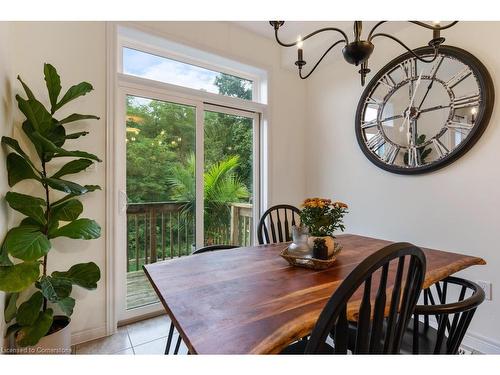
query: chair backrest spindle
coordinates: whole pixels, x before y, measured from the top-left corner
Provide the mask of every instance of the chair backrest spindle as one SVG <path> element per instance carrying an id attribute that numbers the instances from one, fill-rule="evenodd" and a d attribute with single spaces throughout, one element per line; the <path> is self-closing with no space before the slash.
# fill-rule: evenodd
<path id="1" fill-rule="evenodd" d="M 292 240 L 291 231 L 291 227 L 299 222 L 299 218 L 300 210 L 296 207 L 290 205 L 282 204 L 271 207 L 265 211 L 260 220 L 258 226 L 257 235 L 259 244 L 265 244 L 287 242 Z"/>

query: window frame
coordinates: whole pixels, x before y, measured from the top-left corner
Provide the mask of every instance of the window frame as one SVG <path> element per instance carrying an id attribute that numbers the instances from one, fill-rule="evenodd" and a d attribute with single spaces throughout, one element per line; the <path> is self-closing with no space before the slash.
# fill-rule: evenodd
<path id="1" fill-rule="evenodd" d="M 231 69 L 225 66 L 214 64 L 202 59 L 193 57 L 162 48 L 118 34 L 118 64 L 117 71 L 125 76 L 134 77 L 138 77 L 127 74 L 123 72 L 123 48 L 127 48 L 150 54 L 156 56 L 168 59 L 202 68 L 212 71 L 226 74 L 247 80 L 252 81 L 252 100 L 240 99 L 251 102 L 260 103 L 262 98 L 261 92 L 262 80 L 260 76 L 249 73 L 239 69 Z M 151 80 L 143 77 L 139 77 L 147 80 L 163 83 L 178 87 L 187 88 L 187 87 L 160 81 Z M 223 96 L 222 94 L 210 93 L 213 94 Z M 196 89 L 191 89 L 198 91 L 204 92 Z"/>

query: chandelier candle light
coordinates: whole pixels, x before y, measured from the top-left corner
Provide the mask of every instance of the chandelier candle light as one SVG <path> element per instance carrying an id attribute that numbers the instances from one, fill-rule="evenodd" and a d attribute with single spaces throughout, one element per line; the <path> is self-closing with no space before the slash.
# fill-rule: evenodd
<path id="1" fill-rule="evenodd" d="M 433 48 L 434 52 L 432 57 L 425 59 L 419 56 L 401 41 L 392 35 L 385 33 L 375 33 L 376 28 L 389 21 L 380 21 L 371 29 L 366 40 L 361 40 L 362 28 L 362 21 L 354 21 L 354 41 L 350 42 L 348 37 L 345 32 L 338 28 L 334 27 L 323 28 L 315 31 L 307 35 L 303 38 L 299 37 L 296 42 L 286 43 L 280 40 L 278 34 L 279 29 L 284 25 L 284 21 L 269 21 L 275 32 L 276 41 L 283 47 L 290 47 L 297 46 L 298 50 L 298 56 L 295 65 L 298 67 L 300 79 L 305 79 L 310 76 L 328 53 L 336 46 L 343 43 L 344 45 L 342 52 L 345 60 L 349 63 L 360 67 L 359 73 L 361 77 L 361 85 L 364 86 L 366 75 L 371 71 L 368 67 L 368 61 L 374 49 L 373 39 L 380 37 L 386 37 L 398 43 L 420 61 L 427 63 L 434 61 L 438 57 L 439 47 L 444 43 L 445 38 L 441 37 L 440 32 L 455 25 L 459 21 L 454 21 L 442 26 L 440 21 L 435 21 L 430 24 L 418 21 L 407 21 L 409 22 L 432 31 L 432 39 L 427 44 Z M 323 54 L 307 74 L 303 74 L 302 70 L 306 63 L 304 59 L 303 42 L 308 39 L 316 35 L 326 31 L 333 31 L 341 34 L 342 39 L 335 41 Z"/>

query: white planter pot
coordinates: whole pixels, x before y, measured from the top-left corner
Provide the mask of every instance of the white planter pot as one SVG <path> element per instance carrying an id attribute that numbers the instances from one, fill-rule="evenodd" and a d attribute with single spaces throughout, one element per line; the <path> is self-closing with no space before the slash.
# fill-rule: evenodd
<path id="1" fill-rule="evenodd" d="M 60 322 L 64 327 L 53 333 L 44 337 L 34 346 L 22 347 L 16 348 L 15 352 L 19 354 L 71 354 L 71 326 L 70 328 L 71 319 L 64 316 L 55 316 L 54 321 Z"/>

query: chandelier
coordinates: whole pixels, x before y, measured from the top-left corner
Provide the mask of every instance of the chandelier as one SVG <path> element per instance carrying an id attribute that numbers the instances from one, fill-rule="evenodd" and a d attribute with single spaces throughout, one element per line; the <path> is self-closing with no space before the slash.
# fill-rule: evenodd
<path id="1" fill-rule="evenodd" d="M 374 45 L 372 42 L 375 38 L 382 37 L 388 38 L 399 44 L 417 59 L 425 63 L 433 62 L 437 58 L 440 45 L 444 43 L 445 38 L 440 36 L 440 32 L 455 25 L 458 21 L 452 22 L 442 26 L 439 21 L 432 22 L 432 24 L 416 21 L 407 21 L 411 23 L 432 31 L 432 38 L 427 45 L 433 47 L 434 52 L 432 57 L 426 59 L 419 56 L 399 39 L 389 34 L 380 32 L 375 33 L 376 28 L 389 21 L 381 21 L 375 24 L 370 31 L 366 40 L 361 40 L 362 28 L 362 21 L 354 21 L 354 40 L 350 42 L 348 37 L 344 31 L 338 28 L 330 27 L 319 29 L 294 42 L 288 43 L 281 41 L 278 35 L 279 29 L 284 25 L 284 21 L 269 21 L 274 30 L 277 43 L 284 47 L 290 47 L 297 46 L 298 56 L 295 64 L 298 68 L 299 77 L 306 80 L 315 70 L 328 53 L 336 46 L 340 44 L 344 44 L 342 51 L 345 60 L 349 63 L 360 67 L 359 73 L 361 77 L 361 85 L 364 86 L 366 75 L 371 71 L 368 67 L 368 61 L 374 49 Z M 328 47 L 323 54 L 310 70 L 308 73 L 303 73 L 303 67 L 307 64 L 304 59 L 303 44 L 304 41 L 316 35 L 328 31 L 333 31 L 340 34 L 342 38 L 338 40 Z"/>

